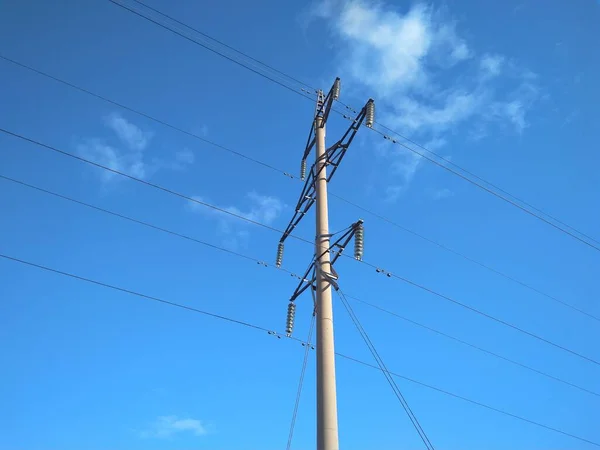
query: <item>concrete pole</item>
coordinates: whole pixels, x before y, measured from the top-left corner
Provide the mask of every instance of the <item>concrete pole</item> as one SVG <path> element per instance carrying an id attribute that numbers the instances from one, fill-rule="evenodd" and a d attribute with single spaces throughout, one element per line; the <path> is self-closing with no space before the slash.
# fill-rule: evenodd
<path id="1" fill-rule="evenodd" d="M 317 450 L 339 450 L 335 364 L 332 297 L 331 284 L 326 277 L 322 277 L 321 270 L 316 270 L 317 334 Z M 322 255 L 317 262 L 317 267 L 326 273 L 331 273 L 330 255 L 328 251 L 330 243 L 329 235 L 328 212 L 327 179 L 324 156 L 325 152 L 325 126 L 322 127 L 322 118 L 317 116 L 315 120 L 316 150 L 315 178 L 316 200 L 316 255 Z"/>

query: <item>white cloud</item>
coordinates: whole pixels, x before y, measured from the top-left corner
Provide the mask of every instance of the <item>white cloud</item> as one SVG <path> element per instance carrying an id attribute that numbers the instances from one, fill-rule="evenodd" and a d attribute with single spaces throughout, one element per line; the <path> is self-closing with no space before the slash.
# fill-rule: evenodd
<path id="1" fill-rule="evenodd" d="M 258 222 L 268 225 L 272 224 L 280 215 L 285 206 L 278 198 L 271 196 L 264 196 L 252 191 L 245 196 L 249 200 L 250 205 L 244 209 L 237 206 L 217 206 L 224 212 L 208 207 L 202 205 L 196 202 L 188 201 L 188 207 L 193 211 L 215 216 L 223 220 L 233 221 L 244 220 Z M 191 198 L 201 202 L 209 203 L 204 197 L 196 195 Z"/>
<path id="2" fill-rule="evenodd" d="M 252 191 L 245 196 L 249 201 L 249 205 L 244 207 L 234 206 L 222 206 L 216 205 L 226 213 L 191 201 L 187 201 L 187 206 L 190 211 L 201 213 L 217 219 L 217 231 L 223 237 L 223 241 L 226 246 L 230 248 L 237 248 L 243 245 L 248 241 L 249 233 L 243 226 L 248 225 L 248 221 L 258 222 L 267 225 L 271 225 L 281 214 L 286 205 L 276 197 L 272 196 L 264 196 Z M 201 202 L 215 204 L 200 196 L 191 197 Z"/>
<path id="3" fill-rule="evenodd" d="M 255 192 L 251 192 L 246 195 L 252 204 L 248 210 L 241 210 L 234 206 L 228 207 L 226 209 L 227 211 L 253 221 L 260 222 L 268 225 L 278 218 L 284 206 L 282 202 L 278 198 L 271 196 L 266 196 L 260 195 Z"/>
<path id="4" fill-rule="evenodd" d="M 432 194 L 432 198 L 435 200 L 440 200 L 448 198 L 454 196 L 454 192 L 447 188 L 441 188 L 443 189 L 438 189 L 433 191 Z"/>
<path id="5" fill-rule="evenodd" d="M 125 173 L 135 177 L 143 179 L 147 176 L 148 172 L 147 168 L 142 159 L 141 153 L 137 152 L 123 152 L 112 146 L 108 145 L 97 139 L 87 139 L 77 145 L 77 151 L 82 157 L 117 171 Z M 101 171 L 102 180 L 107 182 L 116 178 L 116 174 L 109 171 Z"/>
<path id="6" fill-rule="evenodd" d="M 472 116 L 481 106 L 485 99 L 485 94 L 480 92 L 468 92 L 455 90 L 445 95 L 441 104 L 421 102 L 408 97 L 404 99 L 396 105 L 394 112 L 387 121 L 397 128 L 401 128 L 410 134 L 415 133 L 427 134 L 440 133 Z M 437 135 L 435 139 L 440 139 Z"/>
<path id="7" fill-rule="evenodd" d="M 133 150 L 143 150 L 148 146 L 153 134 L 149 132 L 141 130 L 139 127 L 128 121 L 119 114 L 117 113 L 112 113 L 105 119 L 107 126 L 115 132 L 121 141 L 126 144 L 127 147 Z"/>
<path id="8" fill-rule="evenodd" d="M 183 150 L 176 152 L 175 158 L 177 163 L 186 164 L 193 164 L 195 160 L 195 155 L 191 150 L 187 149 L 183 149 Z"/>
<path id="9" fill-rule="evenodd" d="M 161 416 L 156 421 L 151 427 L 151 428 L 142 432 L 140 437 L 147 438 L 167 438 L 179 433 L 190 433 L 196 436 L 202 436 L 208 433 L 207 427 L 200 420 L 188 418 L 179 418 L 176 416 Z"/>
<path id="10" fill-rule="evenodd" d="M 505 57 L 498 55 L 484 54 L 480 61 L 480 69 L 484 78 L 490 77 L 494 77 L 500 75 Z"/>
<path id="11" fill-rule="evenodd" d="M 109 144 L 111 136 L 103 139 L 95 137 L 80 140 L 76 146 L 77 153 L 84 158 L 123 173 L 142 179 L 146 179 L 159 170 L 167 169 L 172 170 L 183 170 L 187 166 L 195 162 L 195 154 L 190 149 L 184 149 L 175 153 L 174 157 L 169 160 L 164 160 L 157 158 L 148 159 L 145 155 L 146 148 L 149 144 L 153 133 L 149 131 L 143 131 L 136 125 L 128 121 L 117 113 L 112 113 L 104 118 L 104 124 L 115 133 L 118 139 L 126 145 L 117 146 Z M 119 179 L 116 174 L 105 170 L 101 175 L 103 182 L 107 182 Z"/>
<path id="12" fill-rule="evenodd" d="M 456 34 L 454 23 L 442 23 L 438 13 L 423 4 L 416 4 L 405 15 L 379 5 L 361 0 L 351 0 L 338 2 L 330 1 L 316 11 L 317 15 L 330 21 L 334 32 L 343 44 L 340 57 L 344 71 L 351 74 L 353 78 L 383 96 L 405 92 L 411 89 L 425 89 L 430 80 L 430 66 L 445 67 L 452 66 L 471 57 L 472 53 L 465 41 Z"/>
<path id="13" fill-rule="evenodd" d="M 460 33 L 458 24 L 440 10 L 424 3 L 417 3 L 409 8 L 364 0 L 323 0 L 311 9 L 313 17 L 326 21 L 333 36 L 339 73 L 343 81 L 353 91 L 365 97 L 375 96 L 381 122 L 421 143 L 429 141 L 435 148 L 424 145 L 432 151 L 445 145 L 448 133 L 456 134 L 460 126 L 467 136 L 483 140 L 488 134 L 488 128 L 495 123 L 509 126 L 520 134 L 528 125 L 528 114 L 538 95 L 536 75 L 499 54 L 488 53 L 478 56 Z M 407 187 L 421 165 L 421 158 L 388 143 L 375 149 L 393 159 L 389 165 L 397 177 L 386 191 L 386 198 L 397 198 Z"/>

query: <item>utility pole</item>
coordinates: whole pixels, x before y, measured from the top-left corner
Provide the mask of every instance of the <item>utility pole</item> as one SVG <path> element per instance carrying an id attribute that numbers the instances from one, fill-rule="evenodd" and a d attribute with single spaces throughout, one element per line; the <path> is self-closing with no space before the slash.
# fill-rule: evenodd
<path id="1" fill-rule="evenodd" d="M 314 299 L 313 313 L 316 314 L 317 334 L 316 348 L 317 358 L 317 450 L 339 450 L 335 362 L 333 309 L 331 287 L 337 288 L 338 275 L 332 266 L 353 237 L 355 242 L 354 257 L 358 260 L 362 260 L 364 235 L 362 219 L 353 224 L 332 245 L 330 241 L 327 187 L 362 123 L 371 128 L 374 121 L 374 104 L 371 98 L 355 118 L 342 115 L 352 123 L 341 139 L 329 148 L 325 146 L 326 124 L 334 101 L 338 99 L 340 91 L 340 79 L 337 77 L 327 96 L 320 90 L 316 92 L 317 96 L 316 110 L 301 164 L 301 178 L 305 183 L 291 220 L 279 242 L 276 263 L 277 268 L 281 266 L 285 241 L 312 206 L 316 204 L 315 254 L 311 263 L 302 277 L 296 277 L 301 280 L 289 301 L 286 331 L 288 337 L 292 334 L 296 308 L 295 300 L 306 290 L 310 288 Z M 306 160 L 313 147 L 315 148 L 315 161 L 306 180 Z M 328 166 L 332 167 L 328 174 Z"/>
<path id="2" fill-rule="evenodd" d="M 331 283 L 324 273 L 332 274 L 329 250 L 329 229 L 327 183 L 327 167 L 325 141 L 326 130 L 324 120 L 317 115 L 314 122 L 316 141 L 316 154 L 315 167 L 317 175 L 315 180 L 316 202 L 316 237 L 315 242 L 317 259 L 316 264 L 319 269 L 316 273 L 316 313 L 317 339 L 316 343 L 317 361 L 317 450 L 339 450 L 337 406 L 333 313 Z"/>

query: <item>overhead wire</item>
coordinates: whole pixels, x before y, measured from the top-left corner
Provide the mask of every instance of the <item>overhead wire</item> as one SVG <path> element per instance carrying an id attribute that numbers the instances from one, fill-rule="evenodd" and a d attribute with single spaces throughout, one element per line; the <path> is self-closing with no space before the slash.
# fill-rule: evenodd
<path id="1" fill-rule="evenodd" d="M 560 299 L 555 296 L 541 290 L 517 278 L 503 272 L 489 265 L 477 260 L 439 242 L 402 225 L 392 220 L 358 204 L 330 192 L 330 196 L 348 204 L 389 224 L 397 228 L 421 239 L 461 258 L 525 288 L 574 311 L 586 316 L 591 319 L 600 322 L 600 317 L 590 313 L 572 304 Z"/>
<path id="2" fill-rule="evenodd" d="M 284 231 L 271 226 L 232 212 L 165 187 L 142 179 L 87 159 L 19 134 L 0 128 L 0 132 L 34 144 L 37 146 L 77 160 L 111 172 L 122 176 L 150 187 L 224 213 L 242 220 L 262 227 L 278 233 L 279 234 Z M 595 364 L 600 366 L 600 362 L 577 352 L 510 323 L 479 310 L 472 306 L 468 305 L 407 278 L 388 272 L 386 272 L 389 277 L 393 277 L 408 284 L 455 304 L 461 307 L 521 333 Z M 358 261 L 357 262 L 373 268 L 380 272 L 382 271 L 379 267 L 364 260 Z M 313 247 L 314 243 L 306 239 L 290 234 L 290 236 Z M 356 260 L 349 255 L 342 254 L 342 256 Z"/>
<path id="3" fill-rule="evenodd" d="M 335 290 L 338 294 L 343 305 L 351 319 L 377 363 L 377 365 L 386 378 L 395 395 L 406 413 L 422 441 L 428 450 L 434 450 L 434 447 L 408 403 L 390 373 L 363 326 L 354 312 L 350 304 L 347 300 L 342 290 L 338 286 Z"/>
<path id="4" fill-rule="evenodd" d="M 518 202 L 544 215 L 559 224 L 600 245 L 600 241 L 580 231 L 541 209 L 507 191 L 459 165 L 453 162 L 449 159 L 431 150 L 409 138 L 390 128 L 381 123 L 376 121 L 375 123 L 387 131 L 394 134 L 412 144 L 443 161 L 444 163 L 454 167 L 472 177 L 484 183 L 505 195 L 509 196 Z"/>
<path id="5" fill-rule="evenodd" d="M 191 237 L 191 236 L 180 233 L 119 213 L 87 203 L 65 195 L 61 194 L 0 174 L 0 179 L 14 183 L 37 191 L 46 194 L 128 221 L 174 236 L 203 245 L 209 248 L 229 254 L 258 264 L 263 266 L 277 269 L 296 278 L 300 279 L 302 277 L 282 266 L 271 265 L 257 258 Z M 595 396 L 600 396 L 600 394 L 583 387 L 529 366 L 453 336 L 436 329 L 420 323 L 382 307 L 353 296 L 346 294 L 346 298 L 349 298 L 409 323 L 437 334 L 497 358 L 528 370 L 553 380 L 559 382 Z"/>
<path id="6" fill-rule="evenodd" d="M 76 90 L 135 114 L 145 118 L 188 136 L 249 161 L 285 175 L 294 178 L 292 175 L 274 166 L 222 145 L 199 135 L 191 132 L 144 112 L 121 103 L 82 87 L 35 68 L 31 66 L 17 61 L 4 55 L 0 54 L 0 59 L 4 60 L 15 65 L 45 77 Z"/>
<path id="7" fill-rule="evenodd" d="M 298 386 L 290 426 L 286 448 L 286 450 L 290 450 L 292 444 L 295 427 L 303 386 L 305 375 L 309 354 L 310 353 L 312 336 L 315 325 L 315 319 L 316 315 L 313 310 L 307 341 L 306 339 L 305 349 Z"/>
<path id="8" fill-rule="evenodd" d="M 205 33 L 200 30 L 189 25 L 151 6 L 146 3 L 139 0 L 131 0 L 134 2 L 157 14 L 170 20 L 194 32 L 199 34 L 205 38 L 218 44 L 238 54 L 265 68 L 274 72 L 279 75 L 307 88 L 316 93 L 316 88 L 294 77 L 279 70 L 278 69 L 259 60 L 246 53 L 239 50 Z"/>
<path id="9" fill-rule="evenodd" d="M 428 287 L 402 276 L 383 270 L 378 266 L 361 259 L 359 263 L 364 264 L 384 273 L 390 277 L 395 278 L 405 283 L 450 302 L 474 313 L 533 338 L 592 363 L 600 366 L 600 361 L 587 356 L 556 343 L 504 320 L 498 318 L 482 311 L 470 305 L 461 302 L 449 296 L 436 291 Z M 351 258 L 351 255 L 342 255 L 342 256 Z"/>
<path id="10" fill-rule="evenodd" d="M 152 18 L 116 0 L 107 0 L 112 3 L 162 28 L 210 51 L 222 57 L 239 66 L 243 67 L 264 78 L 298 95 L 312 100 L 312 97 L 301 91 L 299 91 L 274 78 L 236 60 L 191 37 Z"/>
<path id="11" fill-rule="evenodd" d="M 435 391 L 489 410 L 542 428 L 551 431 L 561 434 L 592 445 L 600 447 L 600 443 L 588 439 L 542 423 L 524 417 L 489 405 L 446 390 L 417 380 L 394 372 L 387 372 L 395 377 L 409 382 Z M 381 371 L 381 368 L 373 364 L 365 362 L 347 355 L 335 352 L 337 356 L 352 362 Z"/>
<path id="12" fill-rule="evenodd" d="M 267 168 L 294 180 L 301 181 L 299 177 L 265 162 L 207 139 L 194 133 L 189 132 L 165 121 L 111 99 L 32 67 L 0 54 L 0 58 L 6 61 L 77 90 L 125 110 L 129 111 L 191 137 L 249 161 Z M 330 191 L 331 196 L 393 226 L 464 259 L 508 280 L 590 318 L 600 322 L 600 318 L 571 304 L 501 271 L 440 243 L 402 225 L 370 209 L 349 200 Z"/>
<path id="13" fill-rule="evenodd" d="M 150 300 L 166 305 L 197 313 L 231 323 L 241 325 L 247 328 L 267 333 L 280 338 L 284 334 L 267 329 L 262 326 L 258 326 L 248 322 L 236 319 L 163 299 L 128 289 L 102 282 L 61 270 L 28 261 L 8 255 L 0 253 L 0 257 L 8 261 L 35 268 L 92 284 Z M 600 447 L 600 443 L 595 442 L 579 436 L 561 430 L 494 407 L 486 404 L 419 381 L 393 372 L 387 371 L 387 373 L 410 382 L 490 410 L 569 437 Z M 336 352 L 338 357 L 375 369 L 381 370 L 379 367 L 358 359 L 351 356 Z M 288 337 L 297 342 L 302 342 L 301 340 L 293 337 Z"/>
<path id="14" fill-rule="evenodd" d="M 399 141 L 393 140 L 382 132 L 374 128 L 370 129 L 374 131 L 394 144 L 401 146 L 438 166 L 450 172 L 468 182 L 480 188 L 494 196 L 514 206 L 528 214 L 538 219 L 556 229 L 570 236 L 588 246 L 600 252 L 600 247 L 586 240 L 567 229 L 563 228 L 542 216 L 534 211 L 532 211 L 507 197 L 482 184 L 443 164 L 431 157 L 410 147 Z M 577 232 L 582 235 L 584 233 Z"/>
<path id="15" fill-rule="evenodd" d="M 590 237 L 571 226 L 564 223 L 545 213 L 541 209 L 533 207 L 534 211 L 527 208 L 531 206 L 504 190 L 498 189 L 501 193 L 496 192 L 492 189 L 472 179 L 444 164 L 400 142 L 388 137 L 390 141 L 403 147 L 461 178 L 475 186 L 512 205 L 558 230 L 570 236 L 595 250 L 600 251 L 600 247 L 591 243 L 594 242 L 600 244 L 596 239 Z M 312 100 L 312 96 L 306 95 L 303 91 L 299 91 L 225 54 L 178 31 L 131 8 L 116 0 L 107 0 L 112 3 L 167 30 L 201 46 L 206 49 L 275 83 L 303 97 Z M 166 18 L 206 37 L 208 35 L 200 31 L 138 0 L 133 1 Z M 284 72 L 275 69 L 270 66 L 259 61 L 255 57 L 251 59 L 280 74 Z M 234 47 L 223 44 L 215 39 L 208 38 L 231 49 Z M 427 152 L 435 155 L 442 160 L 446 159 L 427 149 Z M 502 193 L 522 202 L 526 207 L 504 195 Z M 385 137 L 384 133 L 374 128 L 369 128 Z M 550 220 L 534 212 L 538 211 L 552 219 Z M 285 77 L 298 82 L 294 77 L 285 74 Z M 495 189 L 495 185 L 484 180 L 484 182 Z M 346 116 L 343 112 L 334 109 L 334 112 Z M 237 53 L 249 57 L 243 52 L 233 50 Z M 579 236 L 584 236 L 593 242 L 589 242 Z M 460 168 L 463 172 L 471 174 L 467 170 Z M 483 181 L 479 176 L 474 177 Z M 567 228 L 560 227 L 558 223 Z M 393 132 L 403 137 L 400 133 Z M 308 86 L 306 83 L 300 82 L 302 84 Z M 577 234 L 568 230 L 574 230 Z M 382 128 L 389 129 L 383 125 Z M 460 166 L 453 164 L 456 168 Z M 346 105 L 348 109 L 353 109 Z"/>
<path id="16" fill-rule="evenodd" d="M 348 298 L 394 317 L 401 320 L 461 344 L 501 360 L 525 369 L 537 374 L 587 393 L 595 396 L 600 397 L 600 393 L 591 390 L 586 388 L 532 367 L 512 359 L 486 349 L 480 346 L 456 337 L 432 327 L 425 325 L 393 311 L 353 296 L 346 294 L 346 298 Z"/>
<path id="17" fill-rule="evenodd" d="M 278 233 L 282 233 L 283 231 L 232 211 L 211 204 L 194 197 L 187 195 L 181 193 L 124 172 L 85 158 L 64 150 L 45 144 L 41 142 L 17 133 L 15 133 L 0 127 L 0 132 L 20 139 L 63 155 L 108 171 L 153 188 L 189 201 L 230 216 Z M 307 240 L 294 235 L 289 236 L 293 238 L 304 242 L 313 245 L 313 243 Z"/>

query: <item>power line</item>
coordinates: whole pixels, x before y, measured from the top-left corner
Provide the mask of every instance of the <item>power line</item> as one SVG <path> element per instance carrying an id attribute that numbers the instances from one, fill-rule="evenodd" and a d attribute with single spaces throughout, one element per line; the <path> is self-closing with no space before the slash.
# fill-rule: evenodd
<path id="1" fill-rule="evenodd" d="M 245 68 L 262 77 L 296 94 L 309 99 L 312 101 L 312 98 L 304 93 L 296 90 L 289 86 L 271 77 L 220 52 L 188 36 L 181 32 L 176 30 L 145 15 L 140 12 L 121 3 L 115 0 L 107 0 L 112 3 L 162 28 L 210 51 L 240 66 Z"/>
<path id="2" fill-rule="evenodd" d="M 58 82 L 72 88 L 106 102 L 141 116 L 208 144 L 254 163 L 270 169 L 294 180 L 301 181 L 299 178 L 287 172 L 272 165 L 202 137 L 143 112 L 71 83 L 0 54 L 0 58 L 6 61 Z M 600 318 L 554 296 L 532 286 L 514 277 L 509 275 L 425 236 L 367 208 L 331 192 L 331 196 L 397 228 L 449 252 L 515 283 L 581 314 L 600 322 Z"/>
<path id="3" fill-rule="evenodd" d="M 397 136 L 442 160 L 446 164 L 450 165 L 483 182 L 500 192 L 511 197 L 517 201 L 536 211 L 540 212 L 554 221 L 578 233 L 588 239 L 599 244 L 600 242 L 592 237 L 583 233 L 522 199 L 512 194 L 466 169 L 437 153 L 428 149 L 419 143 L 379 122 L 375 121 L 376 125 Z M 250 55 L 235 48 L 197 29 L 138 0 L 132 0 L 135 2 L 158 14 L 191 30 L 216 43 L 288 79 L 315 92 L 316 88 L 266 63 L 255 58 Z M 339 100 L 336 102 L 348 109 L 353 110 L 355 109 Z M 554 300 L 561 301 L 553 298 Z"/>
<path id="4" fill-rule="evenodd" d="M 65 151 L 13 132 L 0 128 L 0 132 L 7 134 L 37 145 L 38 146 L 78 160 L 103 169 L 156 189 L 227 214 L 237 218 L 279 233 L 283 233 L 283 231 L 267 225 L 194 198 L 157 184 L 149 182 L 123 172 L 119 171 Z M 358 263 L 364 264 L 375 269 L 379 272 L 385 272 L 389 277 L 393 277 L 413 286 L 423 290 L 496 322 L 562 350 L 572 354 L 595 364 L 600 365 L 598 361 L 562 346 L 542 337 L 503 320 L 481 311 L 476 308 L 460 302 L 448 296 L 404 277 L 384 271 L 374 264 L 362 260 Z M 313 243 L 305 239 L 290 234 L 291 237 L 313 246 Z M 344 256 L 356 261 L 355 259 L 348 255 L 342 254 Z"/>
<path id="5" fill-rule="evenodd" d="M 290 427 L 287 444 L 286 446 L 286 450 L 290 450 L 291 448 L 297 415 L 303 387 L 303 383 L 305 375 L 308 359 L 309 354 L 311 347 L 311 341 L 314 328 L 315 324 L 315 312 L 313 312 L 307 340 L 306 339 L 305 349 L 297 391 Z"/>
<path id="6" fill-rule="evenodd" d="M 335 194 L 331 192 L 331 196 L 381 220 L 397 228 L 436 246 L 441 249 L 460 257 L 493 273 L 536 293 L 590 318 L 596 321 L 600 322 L 600 317 L 596 316 L 569 303 L 543 291 L 525 282 L 503 272 L 489 265 L 477 260 L 421 234 L 371 210 Z"/>
<path id="7" fill-rule="evenodd" d="M 182 304 L 170 301 L 128 289 L 95 280 L 38 264 L 14 257 L 9 256 L 4 254 L 0 254 L 1 258 L 47 271 L 89 283 L 143 298 L 149 300 L 190 311 L 250 328 L 270 333 L 273 332 L 265 327 L 255 325 L 241 320 L 231 318 Z"/>
<path id="8" fill-rule="evenodd" d="M 346 298 L 342 290 L 338 288 L 336 290 L 341 300 L 344 307 L 348 313 L 353 323 L 369 349 L 379 368 L 386 378 L 398 400 L 405 411 L 414 427 L 428 450 L 434 450 L 434 448 L 425 432 L 421 426 L 417 418 L 414 414 L 405 398 L 398 387 L 375 347 Z"/>
<path id="9" fill-rule="evenodd" d="M 251 323 L 213 313 L 155 297 L 95 280 L 31 262 L 25 260 L 0 253 L 0 257 L 12 262 L 18 263 L 85 282 L 161 303 L 170 306 L 197 313 L 263 332 L 265 331 L 270 335 L 281 337 L 282 333 L 275 332 L 264 327 L 255 325 Z M 444 394 L 511 417 L 570 437 L 596 446 L 600 446 L 600 444 L 555 428 L 542 424 L 512 413 L 507 412 L 491 406 L 448 391 L 393 372 L 386 372 L 394 376 L 436 391 Z M 374 369 L 381 370 L 379 367 L 344 354 L 336 352 L 337 356 Z M 298 342 L 303 342 L 295 337 L 288 337 Z"/>
<path id="10" fill-rule="evenodd" d="M 42 188 L 0 174 L 0 179 L 12 182 L 38 191 L 47 194 L 129 221 L 165 233 L 215 249 L 262 265 L 266 264 L 265 262 L 241 253 L 234 251 L 161 227 L 103 208 Z M 412 320 L 399 314 L 353 296 L 347 295 L 347 297 L 410 323 L 490 355 L 538 374 L 570 386 L 585 392 L 596 396 L 600 396 L 600 394 L 565 380 L 526 365 L 455 337 L 433 328 Z M 273 265 L 271 267 L 287 273 L 299 279 L 299 276 L 283 267 L 277 267 Z"/>
<path id="11" fill-rule="evenodd" d="M 592 395 L 600 397 L 600 393 L 588 389 L 537 369 L 496 353 L 446 333 L 408 318 L 397 313 L 381 307 L 377 305 L 349 295 L 346 295 L 346 297 L 390 315 L 409 323 L 464 345 L 499 359 L 520 367 L 558 382 L 562 383 Z"/>
<path id="12" fill-rule="evenodd" d="M 404 277 L 386 271 L 373 264 L 363 260 L 359 263 L 375 268 L 379 273 L 385 273 L 388 277 L 392 277 L 445 300 L 488 319 L 526 335 L 585 360 L 600 366 L 600 362 L 594 359 L 555 343 L 534 333 L 528 331 L 513 324 L 484 312 L 474 307 L 459 301 L 447 295 L 443 294 L 425 286 Z M 352 258 L 348 255 L 341 255 L 347 257 Z"/>
<path id="13" fill-rule="evenodd" d="M 423 153 L 412 148 L 403 143 L 391 138 L 380 131 L 373 128 L 371 129 L 394 144 L 401 146 L 442 168 L 450 172 L 468 182 L 480 188 L 498 198 L 512 205 L 558 230 L 568 235 L 594 249 L 600 251 L 600 248 L 592 243 L 578 236 L 572 232 L 558 225 L 521 205 L 507 197 L 500 194 L 478 182 L 473 180 L 457 171 L 439 162 Z M 583 233 L 579 232 L 579 234 L 584 235 Z"/>
<path id="14" fill-rule="evenodd" d="M 79 156 L 74 154 L 43 143 L 16 133 L 0 128 L 0 132 L 23 140 L 63 155 L 108 171 L 112 173 L 120 175 L 137 182 L 197 204 L 201 205 L 255 225 L 274 231 L 281 234 L 283 231 L 265 224 L 236 213 L 227 210 L 165 187 L 142 179 L 129 174 Z M 293 238 L 313 245 L 310 241 L 293 235 L 289 236 Z"/>
<path id="15" fill-rule="evenodd" d="M 444 163 L 454 167 L 474 178 L 489 185 L 494 189 L 502 193 L 511 197 L 515 200 L 532 209 L 548 217 L 555 222 L 572 230 L 590 240 L 600 245 L 600 241 L 578 230 L 566 223 L 553 216 L 505 190 L 470 171 L 458 165 L 450 160 L 435 152 L 428 149 L 422 145 L 392 129 L 378 122 L 374 122 L 387 131 L 396 135 L 408 142 L 433 155 L 443 161 Z"/>
<path id="16" fill-rule="evenodd" d="M 475 186 L 516 207 L 547 224 L 596 250 L 600 251 L 599 247 L 578 236 L 572 232 L 541 216 L 533 211 L 539 211 L 557 222 L 594 242 L 598 241 L 577 230 L 573 227 L 562 222 L 512 195 L 477 176 L 473 175 L 468 171 L 455 164 L 452 164 L 477 179 L 482 180 L 487 184 L 511 197 L 520 201 L 525 205 L 533 209 L 532 211 L 507 197 L 468 177 L 446 165 L 406 145 L 391 138 L 375 128 L 370 128 L 394 143 L 403 147 L 461 178 Z M 139 16 L 212 52 L 273 82 L 305 98 L 312 100 L 310 96 L 306 95 L 275 79 L 200 42 L 176 30 L 114 0 L 108 0 L 112 3 Z M 206 34 L 139 1 L 133 0 L 154 12 L 206 37 Z M 288 78 L 306 86 L 308 85 L 286 74 L 239 51 L 233 50 L 237 53 L 248 57 L 264 66 L 281 74 Z M 446 159 L 427 149 L 426 151 L 445 161 Z M 405 139 L 401 133 L 393 132 Z M 233 49 L 233 47 L 220 43 L 228 48 Z M 208 37 L 213 41 L 221 43 L 213 38 Z M 339 114 L 346 116 L 341 112 L 334 109 Z M 382 128 L 389 129 L 383 125 Z"/>
<path id="17" fill-rule="evenodd" d="M 290 174 L 269 164 L 227 147 L 205 138 L 199 135 L 185 130 L 156 117 L 101 95 L 42 71 L 0 54 L 0 58 L 15 65 L 50 79 L 103 101 L 123 109 L 160 124 L 178 132 L 198 140 L 239 157 L 278 172 L 291 178 L 296 178 Z"/>
<path id="18" fill-rule="evenodd" d="M 254 262 L 263 266 L 274 268 L 289 274 L 296 278 L 301 279 L 301 277 L 286 268 L 268 264 L 256 258 L 213 244 L 143 221 L 103 208 L 76 199 L 18 180 L 0 174 L 0 178 L 37 191 L 101 212 L 165 233 L 218 250 L 237 257 Z M 600 396 L 600 394 L 565 380 L 526 365 L 455 337 L 436 329 L 420 323 L 394 312 L 353 296 L 345 295 L 347 297 L 381 311 L 412 324 L 490 355 L 502 360 L 521 367 L 543 376 L 573 387 L 596 396 Z"/>
<path id="19" fill-rule="evenodd" d="M 592 445 L 600 447 L 600 443 L 592 441 L 557 428 L 549 426 L 533 420 L 524 417 L 489 405 L 451 392 L 406 376 L 392 372 L 388 372 L 393 376 L 444 394 L 470 403 L 509 417 L 520 420 L 533 425 L 561 434 Z M 337 352 L 336 355 L 344 359 L 381 371 L 381 369 L 377 366 Z"/>
<path id="20" fill-rule="evenodd" d="M 314 92 L 316 92 L 316 88 L 307 84 L 302 81 L 279 70 L 255 58 L 250 55 L 239 50 L 185 23 L 167 14 L 162 12 L 139 0 L 132 0 L 136 3 L 190 30 L 195 32 L 208 39 L 262 66 L 292 81 L 309 89 Z"/>

